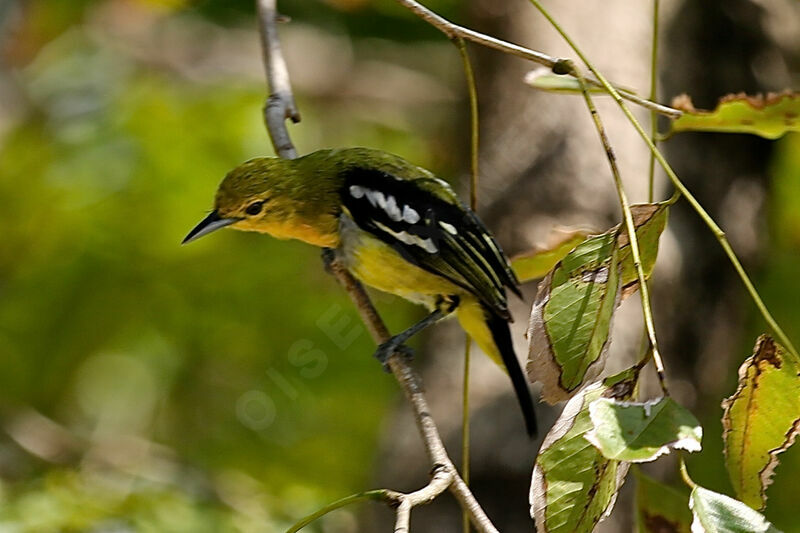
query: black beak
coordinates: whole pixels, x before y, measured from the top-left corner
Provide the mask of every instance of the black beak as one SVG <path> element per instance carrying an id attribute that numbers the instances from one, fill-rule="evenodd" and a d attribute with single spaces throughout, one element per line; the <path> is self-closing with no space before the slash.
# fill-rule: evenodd
<path id="1" fill-rule="evenodd" d="M 215 209 L 215 211 L 213 211 L 193 228 L 183 240 L 181 244 L 186 244 L 214 231 L 221 228 L 232 224 L 241 220 L 237 218 L 221 218 Z"/>

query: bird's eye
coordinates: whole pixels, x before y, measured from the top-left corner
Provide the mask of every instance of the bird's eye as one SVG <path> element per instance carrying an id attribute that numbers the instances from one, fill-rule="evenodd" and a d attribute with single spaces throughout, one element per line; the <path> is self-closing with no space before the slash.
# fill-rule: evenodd
<path id="1" fill-rule="evenodd" d="M 245 210 L 248 215 L 254 216 L 259 214 L 262 210 L 264 203 L 263 201 L 257 201 L 250 204 Z"/>

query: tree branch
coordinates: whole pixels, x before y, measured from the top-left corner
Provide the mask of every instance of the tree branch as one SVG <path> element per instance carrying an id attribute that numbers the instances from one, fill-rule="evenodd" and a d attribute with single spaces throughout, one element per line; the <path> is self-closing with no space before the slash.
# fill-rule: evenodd
<path id="1" fill-rule="evenodd" d="M 396 512 L 396 520 L 394 533 L 409 533 L 410 523 L 410 513 L 412 508 L 421 505 L 429 503 L 448 488 L 452 484 L 453 478 L 453 474 L 445 468 L 441 467 L 435 469 L 431 480 L 428 485 L 412 493 L 400 495 L 398 497 L 399 504 Z"/>
<path id="2" fill-rule="evenodd" d="M 276 27 L 277 21 L 276 0 L 256 0 L 263 60 L 267 81 L 268 96 L 263 109 L 264 121 L 276 154 L 285 159 L 292 159 L 297 157 L 297 153 L 286 127 L 285 120 L 290 119 L 295 123 L 300 122 L 300 116 L 295 103 L 287 67 L 282 53 Z"/>
<path id="3" fill-rule="evenodd" d="M 448 487 L 464 510 L 468 513 L 472 524 L 480 532 L 493 533 L 497 531 L 457 471 L 447 453 L 429 409 L 425 396 L 421 380 L 402 354 L 395 353 L 387 359 L 387 364 L 400 384 L 413 410 L 417 427 L 422 437 L 426 452 L 434 468 L 440 467 L 452 475 L 452 480 Z M 337 259 L 331 250 L 327 250 L 322 254 L 328 269 L 347 291 L 376 343 L 382 343 L 390 339 L 390 334 L 362 286 Z"/>
<path id="4" fill-rule="evenodd" d="M 417 505 L 428 503 L 448 488 L 468 514 L 473 525 L 479 533 L 498 533 L 496 529 L 458 473 L 445 449 L 424 395 L 421 379 L 407 362 L 404 355 L 395 352 L 387 360 L 387 364 L 403 390 L 413 410 L 417 426 L 433 469 L 433 477 L 427 486 L 411 494 L 396 496 L 399 502 L 395 532 L 407 533 L 411 509 Z M 295 105 L 285 61 L 282 55 L 276 29 L 276 0 L 256 0 L 263 55 L 269 94 L 264 110 L 265 123 L 276 153 L 283 158 L 295 158 L 297 154 L 285 124 L 286 118 L 298 122 L 300 117 Z M 338 260 L 333 250 L 325 249 L 322 254 L 326 267 L 348 293 L 376 343 L 382 343 L 392 337 L 363 287 Z"/>
<path id="5" fill-rule="evenodd" d="M 528 48 L 495 38 L 453 23 L 414 0 L 396 0 L 402 5 L 439 30 L 452 40 L 460 37 L 466 40 L 546 66 L 551 69 L 563 60 Z M 674 119 L 679 118 L 684 112 L 646 99 L 624 90 L 618 88 L 618 92 L 621 97 L 650 110 Z M 587 78 L 586 82 L 596 87 L 603 87 L 602 83 L 595 79 Z"/>

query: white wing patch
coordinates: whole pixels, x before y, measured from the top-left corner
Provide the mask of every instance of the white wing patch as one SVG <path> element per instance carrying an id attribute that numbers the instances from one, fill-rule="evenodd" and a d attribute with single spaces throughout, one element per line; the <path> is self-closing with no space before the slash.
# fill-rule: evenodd
<path id="1" fill-rule="evenodd" d="M 391 195 L 387 197 L 385 207 L 384 205 L 384 210 L 392 221 L 398 222 L 402 220 L 402 214 L 400 209 L 397 204 L 396 199 Z"/>
<path id="2" fill-rule="evenodd" d="M 351 185 L 349 189 L 349 193 L 353 198 L 358 199 L 362 198 L 365 194 L 365 192 L 364 188 L 355 185 Z"/>
<path id="3" fill-rule="evenodd" d="M 438 252 L 438 249 L 430 238 L 421 238 L 415 235 L 410 234 L 404 231 L 397 232 L 377 221 L 373 221 L 381 230 L 386 232 L 405 244 L 417 246 L 432 254 Z"/>
<path id="4" fill-rule="evenodd" d="M 454 236 L 458 234 L 456 227 L 448 223 L 441 221 L 439 221 L 439 225 L 446 231 L 452 235 L 454 235 Z"/>
<path id="5" fill-rule="evenodd" d="M 418 222 L 421 218 L 417 211 L 407 205 L 404 205 L 402 213 L 402 219 L 406 222 L 410 224 L 414 224 Z"/>
<path id="6" fill-rule="evenodd" d="M 399 206 L 395 196 L 361 186 L 353 185 L 349 187 L 349 194 L 356 199 L 366 198 L 372 206 L 383 210 L 393 222 L 404 222 L 408 224 L 416 224 L 422 219 L 417 210 L 407 205 Z M 422 238 L 403 231 L 397 232 L 378 222 L 374 221 L 382 230 L 392 235 L 403 243 L 420 247 L 430 253 L 437 253 L 438 249 L 430 238 Z M 439 222 L 440 226 L 446 231 L 453 235 L 457 235 L 457 229 L 452 225 L 445 222 Z"/>
<path id="7" fill-rule="evenodd" d="M 490 248 L 492 250 L 496 253 L 501 256 L 503 255 L 497 247 L 492 238 L 484 233 L 483 238 L 484 240 Z"/>
<path id="8" fill-rule="evenodd" d="M 385 206 L 385 199 L 383 193 L 379 191 L 369 190 L 371 189 L 366 189 L 366 194 L 367 198 L 372 206 L 377 208 L 383 202 Z"/>
<path id="9" fill-rule="evenodd" d="M 397 222 L 404 221 L 410 224 L 414 224 L 420 221 L 421 217 L 416 210 L 407 205 L 400 207 L 397 202 L 394 196 L 370 189 L 355 185 L 349 186 L 349 192 L 352 197 L 359 200 L 365 196 L 373 207 L 378 207 L 384 210 L 391 220 Z M 456 234 L 455 228 L 449 224 L 441 223 L 445 229 L 454 235 Z"/>

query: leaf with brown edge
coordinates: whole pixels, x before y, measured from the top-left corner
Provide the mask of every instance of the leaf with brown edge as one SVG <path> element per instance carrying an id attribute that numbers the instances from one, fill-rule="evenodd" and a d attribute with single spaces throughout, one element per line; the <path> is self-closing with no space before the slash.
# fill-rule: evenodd
<path id="1" fill-rule="evenodd" d="M 592 531 L 597 524 L 611 512 L 618 492 L 627 474 L 628 463 L 606 458 L 583 437 L 592 427 L 588 406 L 594 401 L 600 398 L 630 399 L 635 392 L 639 371 L 633 368 L 586 386 L 567 402 L 559 418 L 545 437 L 534 465 L 530 493 L 530 512 L 535 521 L 537 531 L 541 533 L 571 533 Z"/>
<path id="2" fill-rule="evenodd" d="M 673 100 L 672 106 L 682 111 L 682 115 L 671 123 L 671 132 L 696 131 L 739 133 L 748 133 L 774 140 L 791 131 L 800 131 L 800 93 L 787 91 L 780 93 L 771 93 L 764 95 L 749 96 L 743 93 L 727 95 L 721 98 L 716 108 L 712 111 L 696 109 L 688 95 L 680 95 Z"/>
<path id="3" fill-rule="evenodd" d="M 529 354 L 526 368 L 530 381 L 542 382 L 542 399 L 551 404 L 568 399 L 584 385 L 599 375 L 603 368 L 610 340 L 613 317 L 619 302 L 638 288 L 638 281 L 634 267 L 629 239 L 624 227 L 616 225 L 603 234 L 586 237 L 557 263 L 540 283 L 532 309 L 528 328 Z M 631 205 L 645 278 L 651 274 L 657 255 L 660 236 L 666 224 L 669 203 Z"/>
<path id="4" fill-rule="evenodd" d="M 740 366 L 738 388 L 734 394 L 722 402 L 724 413 L 722 418 L 726 465 L 733 486 L 739 499 L 754 509 L 763 509 L 766 504 L 766 489 L 779 462 L 777 456 L 793 444 L 800 428 L 800 369 L 795 360 L 788 356 L 784 348 L 767 335 L 762 335 L 757 340 L 753 355 Z"/>
<path id="5" fill-rule="evenodd" d="M 618 252 L 615 234 L 604 234 L 586 239 L 564 258 L 540 283 L 531 314 L 528 332 L 529 348 L 527 371 L 530 380 L 542 382 L 542 399 L 551 404 L 568 399 L 586 383 L 596 377 L 603 368 L 609 345 L 612 318 L 620 300 L 620 293 Z"/>

